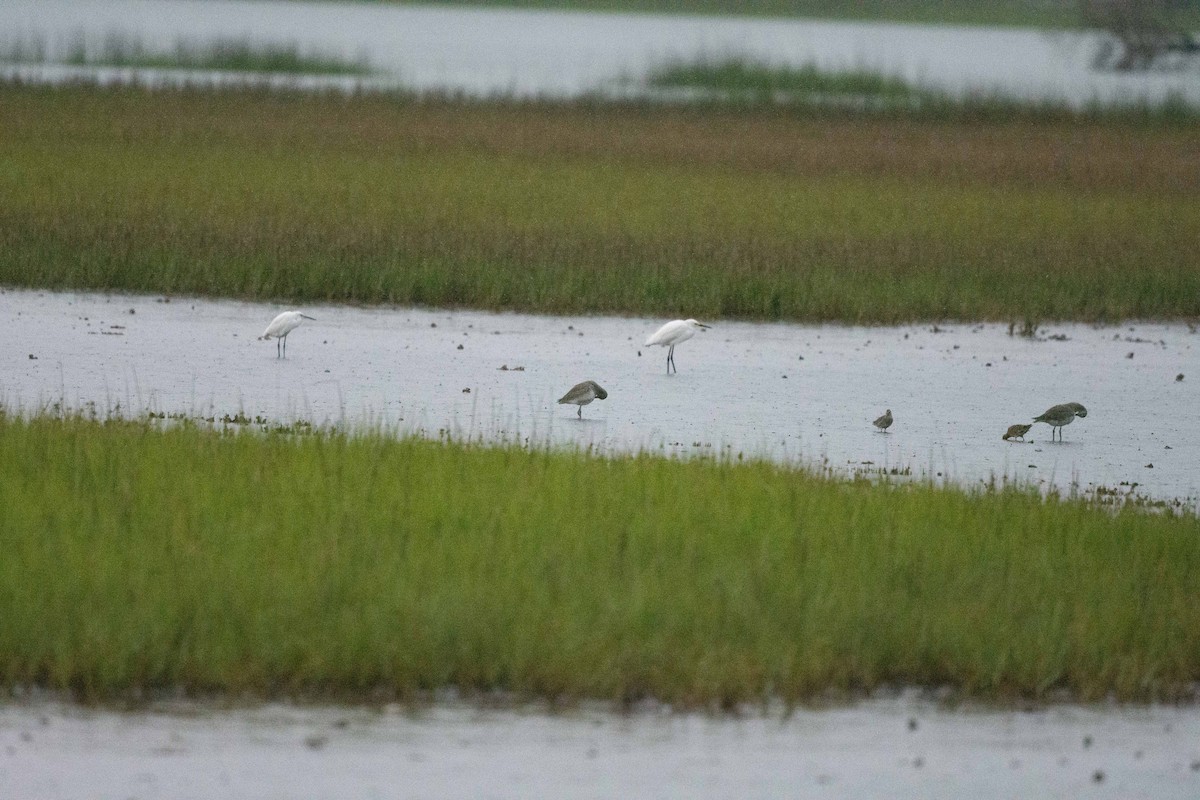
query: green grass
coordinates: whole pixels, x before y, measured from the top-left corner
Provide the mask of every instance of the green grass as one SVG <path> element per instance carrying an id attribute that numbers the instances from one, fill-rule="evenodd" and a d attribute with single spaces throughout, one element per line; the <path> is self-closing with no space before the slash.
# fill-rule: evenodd
<path id="1" fill-rule="evenodd" d="M 578 453 L 460 445 L 385 436 L 223 434 L 186 425 L 160 429 L 140 423 L 0 418 L 0 686 L 41 685 L 100 701 L 158 689 L 268 696 L 409 697 L 446 686 L 555 698 L 655 699 L 711 708 L 764 699 L 799 702 L 830 690 L 854 693 L 888 685 L 948 686 L 978 698 L 1168 699 L 1191 696 L 1200 672 L 1200 526 L 1195 516 L 1129 510 L 1117 513 L 1019 491 L 976 492 L 840 481 L 762 463 L 679 462 L 653 457 L 594 458 Z"/>
<path id="2" fill-rule="evenodd" d="M 782 99 L 804 102 L 818 102 L 824 99 L 852 98 L 897 103 L 927 99 L 948 102 L 943 96 L 914 88 L 901 78 L 888 76 L 866 70 L 827 71 L 812 64 L 799 67 L 770 64 L 740 57 L 719 59 L 706 58 L 698 61 L 672 61 L 652 71 L 647 80 L 649 86 L 659 88 L 683 88 L 725 93 L 734 97 L 754 101 L 778 102 Z"/>
<path id="3" fill-rule="evenodd" d="M 303 51 L 295 44 L 261 44 L 248 39 L 220 38 L 204 41 L 180 38 L 171 49 L 148 48 L 138 36 L 114 32 L 105 36 L 98 47 L 92 47 L 80 36 L 69 42 L 61 54 L 56 55 L 43 36 L 10 39 L 0 44 L 0 62 L 21 63 L 60 63 L 75 66 L 97 66 L 143 68 L 205 70 L 282 74 L 366 75 L 374 72 L 365 58 L 348 60 L 336 54 Z"/>
<path id="4" fill-rule="evenodd" d="M 1200 163 L 1200 126 L 1166 117 L 1037 114 L 976 118 L 762 108 L 663 108 L 639 105 L 421 101 L 394 97 L 1 86 L 0 167 L 0 285 L 195 294 L 281 301 L 424 304 L 559 313 L 607 313 L 874 323 L 932 320 L 1188 318 L 1200 315 Z"/>

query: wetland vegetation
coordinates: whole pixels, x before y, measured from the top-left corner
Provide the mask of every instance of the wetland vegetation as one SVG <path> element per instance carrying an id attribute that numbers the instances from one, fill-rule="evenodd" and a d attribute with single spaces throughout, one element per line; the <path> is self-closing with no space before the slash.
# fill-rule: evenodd
<path id="1" fill-rule="evenodd" d="M 1192 116 L 1148 111 L 989 110 L 985 107 L 863 113 L 806 107 L 661 107 L 643 103 L 472 101 L 395 96 L 8 85 L 0 87 L 6 120 L 0 131 L 0 285 L 211 295 L 252 299 L 463 306 L 551 313 L 603 313 L 869 323 L 939 320 L 1189 318 L 1200 315 L 1200 162 L 1200 131 Z"/>
<path id="2" fill-rule="evenodd" d="M 770 464 L 593 455 L 322 431 L 234 417 L 236 436 L 175 420 L 128 422 L 0 415 L 0 686 L 43 685 L 102 700 L 161 689 L 232 694 L 411 698 L 444 685 L 554 697 L 654 698 L 713 708 L 771 697 L 791 702 L 900 684 L 942 686 L 984 698 L 1191 699 L 1200 676 L 1200 525 L 1190 511 L 1120 509 L 1006 488 L 978 492 L 838 479 Z M 802 105 L 660 107 L 648 103 L 475 101 L 393 95 L 27 86 L 0 85 L 0 285 L 332 302 L 418 304 L 554 312 L 883 323 L 917 320 L 1088 320 L 1200 317 L 1200 132 L 1191 113 L 956 105 L 864 113 Z"/>
<path id="3" fill-rule="evenodd" d="M 284 74 L 367 75 L 373 73 L 369 61 L 364 57 L 349 60 L 337 54 L 306 51 L 295 44 L 259 43 L 247 38 L 220 38 L 204 41 L 182 38 L 177 40 L 172 48 L 155 48 L 145 44 L 138 36 L 111 31 L 96 43 L 90 44 L 82 34 L 75 36 L 57 52 L 45 36 L 32 35 L 0 41 L 0 63 L 58 63 L 74 66 L 88 66 L 227 71 Z"/>
<path id="4" fill-rule="evenodd" d="M 45 685 L 97 701 L 159 690 L 359 698 L 415 697 L 445 686 L 557 698 L 659 699 L 686 706 L 719 707 L 771 698 L 791 702 L 900 684 L 938 686 L 989 698 L 1190 699 L 1200 672 L 1200 525 L 1192 513 L 1102 510 L 1083 502 L 1016 490 L 981 492 L 839 480 L 769 464 L 638 457 L 596 458 L 580 453 L 296 429 L 280 433 L 223 433 L 192 424 L 0 415 L 0 686 Z"/>

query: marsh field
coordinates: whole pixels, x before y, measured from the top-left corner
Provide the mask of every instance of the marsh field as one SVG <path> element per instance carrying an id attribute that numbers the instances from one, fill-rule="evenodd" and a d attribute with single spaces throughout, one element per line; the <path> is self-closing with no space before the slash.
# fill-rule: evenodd
<path id="1" fill-rule="evenodd" d="M 226 433 L 200 425 L 94 419 L 69 414 L 0 417 L 0 679 L 6 687 L 44 686 L 96 701 L 174 690 L 235 696 L 414 699 L 446 686 L 559 700 L 652 698 L 699 709 L 917 684 L 989 699 L 1190 700 L 1200 675 L 1200 525 L 1192 511 L 1114 509 L 1019 489 L 976 490 L 838 479 L 762 462 L 625 456 L 389 436 L 386 431 Z M 1109 323 L 1132 319 L 1192 320 L 1200 315 L 1200 130 L 1189 113 L 970 106 L 863 114 L 816 108 L 420 98 L 403 96 L 0 85 L 0 285 L 325 303 L 858 324 L 953 321 Z"/>
<path id="2" fill-rule="evenodd" d="M 6 124 L 0 130 L 0 283 L 16 286 L 216 295 L 246 299 L 463 306 L 548 313 L 605 313 L 887 324 L 916 320 L 1091 321 L 1200 317 L 1200 160 L 1200 128 L 1190 116 L 1135 111 L 1086 114 L 955 107 L 926 113 L 867 115 L 808 109 L 625 106 L 604 103 L 456 102 L 369 96 L 31 87 L 0 86 Z"/>

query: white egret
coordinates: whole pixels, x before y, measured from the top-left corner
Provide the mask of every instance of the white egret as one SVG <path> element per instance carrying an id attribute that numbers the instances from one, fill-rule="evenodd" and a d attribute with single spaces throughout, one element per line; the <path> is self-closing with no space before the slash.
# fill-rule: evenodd
<path id="1" fill-rule="evenodd" d="M 286 311 L 275 317 L 268 326 L 259 340 L 275 337 L 277 342 L 277 358 L 286 357 L 286 339 L 289 333 L 302 324 L 303 319 L 315 321 L 315 318 L 296 311 Z"/>
<path id="2" fill-rule="evenodd" d="M 582 407 L 596 399 L 605 400 L 608 395 L 607 391 L 594 381 L 589 380 L 577 384 L 570 389 L 562 398 L 556 401 L 560 404 L 576 404 L 578 408 L 578 417 L 582 419 Z"/>
<path id="3" fill-rule="evenodd" d="M 1052 426 L 1052 442 L 1054 438 L 1054 431 L 1058 430 L 1058 440 L 1062 442 L 1062 427 L 1071 423 L 1075 417 L 1087 417 L 1087 410 L 1083 405 L 1074 402 L 1063 404 L 1055 405 L 1042 414 L 1034 418 L 1034 422 L 1044 422 Z"/>
<path id="4" fill-rule="evenodd" d="M 645 346 L 658 345 L 668 347 L 667 362 L 667 371 L 670 375 L 671 368 L 675 365 L 673 355 L 675 345 L 693 337 L 698 329 L 706 329 L 711 327 L 694 319 L 675 320 L 665 324 L 646 340 Z M 674 370 L 677 372 L 677 365 Z"/>
<path id="5" fill-rule="evenodd" d="M 893 424 L 893 416 L 891 410 L 887 409 L 884 415 L 882 415 L 873 421 L 873 425 L 886 434 L 888 428 Z"/>

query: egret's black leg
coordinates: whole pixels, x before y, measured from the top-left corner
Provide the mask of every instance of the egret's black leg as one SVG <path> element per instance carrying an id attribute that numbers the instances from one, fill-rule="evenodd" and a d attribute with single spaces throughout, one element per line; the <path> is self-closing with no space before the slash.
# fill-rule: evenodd
<path id="1" fill-rule="evenodd" d="M 281 341 L 279 337 L 276 338 L 277 344 L 277 359 L 281 358 L 281 351 L 280 347 L 281 345 Z"/>

